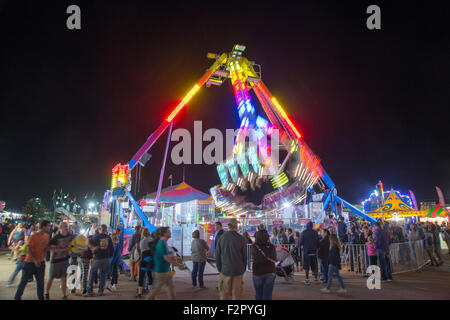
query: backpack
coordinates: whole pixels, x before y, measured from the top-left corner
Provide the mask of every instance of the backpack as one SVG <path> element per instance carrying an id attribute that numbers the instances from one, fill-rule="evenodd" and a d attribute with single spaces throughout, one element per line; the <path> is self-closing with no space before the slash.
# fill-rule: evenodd
<path id="1" fill-rule="evenodd" d="M 149 247 L 147 250 L 142 251 L 141 260 L 141 264 L 140 266 L 142 271 L 152 271 L 150 270 L 154 268 L 154 254 L 156 250 L 156 246 L 159 240 L 154 240 L 150 242 Z"/>

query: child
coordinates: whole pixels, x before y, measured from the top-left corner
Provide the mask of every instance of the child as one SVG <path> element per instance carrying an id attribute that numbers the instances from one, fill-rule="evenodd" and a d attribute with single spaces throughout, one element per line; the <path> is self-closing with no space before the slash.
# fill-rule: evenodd
<path id="1" fill-rule="evenodd" d="M 373 236 L 369 236 L 368 238 L 368 242 L 366 242 L 368 257 L 369 255 L 369 264 L 372 265 L 377 265 L 377 254 L 375 246 L 375 242 Z"/>
<path id="2" fill-rule="evenodd" d="M 340 258 L 341 245 L 336 235 L 337 234 L 330 234 L 330 248 L 328 260 L 329 265 L 328 268 L 328 283 L 326 287 L 320 290 L 324 293 L 330 293 L 330 290 L 332 282 L 333 275 L 336 276 L 341 287 L 336 293 L 346 293 L 346 289 L 345 289 L 343 281 L 340 275 L 339 270 L 341 268 L 340 263 L 341 263 Z"/>
<path id="3" fill-rule="evenodd" d="M 14 281 L 19 272 L 23 269 L 24 264 L 24 260 L 27 252 L 27 244 L 24 244 L 23 240 L 20 240 L 14 247 L 13 249 L 16 263 L 16 267 L 14 271 L 11 275 L 6 285 L 8 287 L 14 286 L 13 285 Z"/>

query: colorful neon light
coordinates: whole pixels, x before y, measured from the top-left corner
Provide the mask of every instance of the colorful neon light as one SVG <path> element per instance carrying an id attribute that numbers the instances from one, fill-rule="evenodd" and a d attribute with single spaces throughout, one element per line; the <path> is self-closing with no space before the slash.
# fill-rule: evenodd
<path id="1" fill-rule="evenodd" d="M 166 119 L 166 121 L 170 123 L 173 119 L 182 109 L 185 105 L 200 88 L 200 87 L 197 83 L 188 93 L 182 100 L 175 108 Z"/>
<path id="2" fill-rule="evenodd" d="M 273 187 L 276 189 L 280 188 L 287 184 L 289 181 L 289 180 L 285 172 L 282 172 L 270 179 Z"/>
<path id="3" fill-rule="evenodd" d="M 271 100 L 277 110 L 284 119 L 289 125 L 297 137 L 297 139 L 300 139 L 301 137 L 300 133 L 298 131 L 293 124 L 284 111 L 281 106 L 275 98 L 276 97 L 272 97 Z"/>
<path id="4" fill-rule="evenodd" d="M 128 165 L 121 165 L 119 162 L 112 170 L 112 182 L 111 189 L 113 189 L 117 187 L 117 183 L 121 181 L 122 186 L 128 185 L 129 181 L 129 176 L 130 172 L 129 167 Z"/>

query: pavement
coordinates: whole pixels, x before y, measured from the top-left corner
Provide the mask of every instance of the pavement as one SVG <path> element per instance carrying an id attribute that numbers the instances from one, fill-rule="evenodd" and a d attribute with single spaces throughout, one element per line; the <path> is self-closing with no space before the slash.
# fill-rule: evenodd
<path id="1" fill-rule="evenodd" d="M 326 294 L 319 291 L 325 284 L 312 282 L 309 286 L 303 283 L 305 278 L 303 272 L 295 272 L 293 284 L 284 283 L 284 278 L 278 277 L 276 279 L 273 295 L 273 300 L 423 300 L 450 300 L 450 255 L 445 250 L 443 254 L 445 262 L 441 267 L 425 267 L 420 271 L 413 271 L 394 275 L 394 281 L 390 283 L 381 283 L 381 290 L 369 290 L 366 285 L 367 277 L 351 274 L 345 271 L 341 272 L 347 290 L 347 294 L 337 294 L 338 284 L 336 279 L 334 279 L 331 293 Z M 218 275 L 204 275 L 204 281 L 207 289 L 192 289 L 189 271 L 182 271 L 177 269 L 174 279 L 176 298 L 180 300 L 215 300 L 219 299 L 218 291 L 216 291 Z M 124 274 L 119 275 L 118 290 L 113 293 L 105 289 L 105 296 L 85 298 L 80 295 L 69 294 L 69 300 L 140 300 L 134 297 L 137 286 L 137 282 L 128 281 L 128 276 Z M 6 257 L 7 251 L 0 251 L 0 300 L 12 300 L 20 279 L 21 273 L 17 277 L 13 287 L 5 287 L 6 281 L 16 265 Z M 247 272 L 244 276 L 244 288 L 242 300 L 254 300 L 254 294 L 252 276 L 251 272 Z M 22 300 L 36 300 L 36 285 L 34 281 L 27 285 Z M 49 298 L 57 300 L 61 298 L 60 281 L 55 279 Z M 167 293 L 163 289 L 156 299 L 167 299 Z M 46 281 L 48 276 L 49 265 L 46 265 Z"/>

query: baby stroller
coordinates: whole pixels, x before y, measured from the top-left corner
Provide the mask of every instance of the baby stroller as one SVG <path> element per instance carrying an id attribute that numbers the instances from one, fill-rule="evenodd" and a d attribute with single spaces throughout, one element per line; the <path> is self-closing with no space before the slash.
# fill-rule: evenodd
<path id="1" fill-rule="evenodd" d="M 276 250 L 276 257 L 277 257 L 275 265 L 276 267 L 276 275 L 282 277 L 284 277 L 286 282 L 291 283 L 293 282 L 294 264 L 295 262 L 291 254 L 287 248 L 281 247 L 277 247 Z"/>

